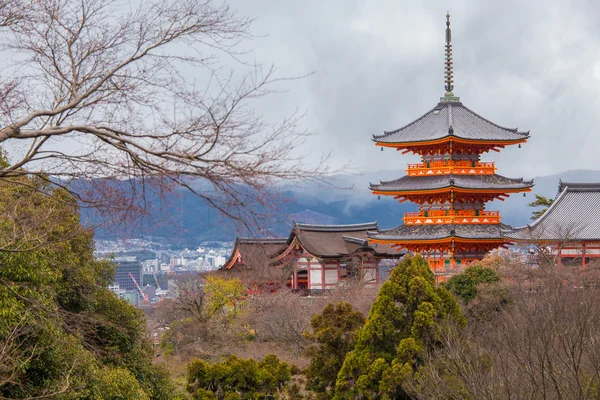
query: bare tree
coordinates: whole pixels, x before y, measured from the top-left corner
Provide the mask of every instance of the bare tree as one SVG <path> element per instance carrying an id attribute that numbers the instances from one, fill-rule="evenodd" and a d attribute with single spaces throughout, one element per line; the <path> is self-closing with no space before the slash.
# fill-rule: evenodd
<path id="1" fill-rule="evenodd" d="M 449 327 L 445 332 L 443 345 L 428 354 L 424 367 L 411 390 L 413 398 L 442 399 L 538 399 L 590 399 L 599 397 L 600 371 L 600 311 L 596 305 L 600 299 L 598 288 L 599 277 L 597 267 L 592 264 L 587 269 L 551 267 L 547 265 L 536 267 L 515 264 L 503 268 L 503 275 L 510 286 L 511 304 L 492 318 L 471 322 L 466 330 L 462 331 Z"/>
<path id="2" fill-rule="evenodd" d="M 267 190 L 278 179 L 311 179 L 325 172 L 321 163 L 309 167 L 295 152 L 307 135 L 297 127 L 300 114 L 290 115 L 275 125 L 268 124 L 252 107 L 256 101 L 278 90 L 277 83 L 285 79 L 277 77 L 274 69 L 246 63 L 240 45 L 250 37 L 250 19 L 239 16 L 225 4 L 209 0 L 151 0 L 136 2 L 112 0 L 0 0 L 0 16 L 3 62 L 0 80 L 0 143 L 12 155 L 10 164 L 0 169 L 0 178 L 10 179 L 23 174 L 37 175 L 57 185 L 66 185 L 85 204 L 110 212 L 143 208 L 143 197 L 150 189 L 161 193 L 178 185 L 189 189 L 224 215 L 239 222 L 257 221 L 253 206 L 266 206 L 271 200 Z M 72 182 L 96 177 L 94 188 Z M 232 63 L 239 73 L 228 71 L 224 66 Z"/>

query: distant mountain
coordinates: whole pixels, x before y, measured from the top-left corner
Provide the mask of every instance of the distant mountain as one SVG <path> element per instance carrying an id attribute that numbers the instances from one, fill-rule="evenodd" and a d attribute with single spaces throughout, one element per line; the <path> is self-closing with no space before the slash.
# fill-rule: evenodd
<path id="1" fill-rule="evenodd" d="M 274 213 L 267 226 L 257 229 L 254 233 L 260 235 L 287 235 L 294 222 L 325 224 L 337 224 L 356 223 L 377 220 L 382 228 L 390 228 L 401 224 L 404 212 L 417 210 L 416 206 L 408 203 L 400 203 L 386 196 L 374 197 L 368 189 L 368 183 L 399 178 L 398 171 L 383 170 L 375 172 L 357 175 L 344 174 L 332 177 L 322 184 L 282 185 L 278 193 L 282 200 L 277 210 L 270 210 L 269 213 Z M 127 234 L 132 237 L 159 236 L 194 244 L 200 241 L 213 240 L 234 241 L 236 234 L 248 235 L 248 232 L 240 232 L 232 222 L 225 219 L 189 191 L 180 190 L 165 205 L 155 198 L 154 215 Z M 520 226 L 530 222 L 531 208 L 526 205 L 535 197 L 529 193 L 525 196 L 517 194 L 504 201 L 497 201 L 488 205 L 488 209 L 501 211 L 504 223 Z M 574 170 L 554 175 L 535 178 L 534 193 L 553 198 L 557 193 L 559 179 L 566 181 L 589 182 L 600 181 L 600 171 Z M 105 229 L 98 229 L 95 235 L 99 238 L 117 237 L 120 233 Z M 83 212 L 83 221 L 93 217 Z"/>

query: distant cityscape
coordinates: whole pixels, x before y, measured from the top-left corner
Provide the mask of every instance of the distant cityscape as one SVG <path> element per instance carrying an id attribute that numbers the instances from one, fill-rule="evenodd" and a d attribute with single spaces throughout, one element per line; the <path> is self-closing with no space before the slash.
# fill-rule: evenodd
<path id="1" fill-rule="evenodd" d="M 150 306 L 162 299 L 171 296 L 174 288 L 174 277 L 181 275 L 192 274 L 213 271 L 223 266 L 233 249 L 233 242 L 212 241 L 200 242 L 196 249 L 179 249 L 160 238 L 136 238 L 115 240 L 101 239 L 95 241 L 95 258 L 110 260 L 115 266 L 115 278 L 109 289 L 122 298 L 139 307 Z"/>

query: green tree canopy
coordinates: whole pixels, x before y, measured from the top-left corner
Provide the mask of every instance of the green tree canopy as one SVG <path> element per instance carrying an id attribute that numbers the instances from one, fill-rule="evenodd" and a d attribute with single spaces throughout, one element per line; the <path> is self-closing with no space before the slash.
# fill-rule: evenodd
<path id="1" fill-rule="evenodd" d="M 551 199 L 535 194 L 535 200 L 529 203 L 528 202 L 528 206 L 533 207 L 543 207 L 538 210 L 532 211 L 532 215 L 531 220 L 535 220 L 542 216 L 546 211 L 553 203 L 555 199 Z"/>
<path id="2" fill-rule="evenodd" d="M 243 359 L 233 355 L 223 362 L 211 364 L 202 360 L 195 360 L 188 365 L 188 373 L 187 377 L 188 389 L 194 399 L 241 399 L 274 398 L 289 382 L 291 378 L 291 367 L 286 363 L 281 361 L 274 355 L 267 355 L 262 361 L 258 362 L 252 359 Z"/>
<path id="3" fill-rule="evenodd" d="M 63 190 L 51 188 L 44 179 L 22 176 L 0 180 L 0 193 L 2 193 L 0 227 L 0 397 L 9 398 L 48 397 L 66 399 L 101 398 L 128 399 L 167 399 L 172 397 L 173 390 L 164 370 L 152 365 L 152 348 L 146 336 L 145 322 L 141 312 L 116 296 L 105 287 L 112 281 L 113 267 L 108 261 L 94 260 L 92 233 L 80 225 L 78 209 L 74 198 Z"/>
<path id="4" fill-rule="evenodd" d="M 365 319 L 362 313 L 353 310 L 351 304 L 346 302 L 340 302 L 336 304 L 329 303 L 321 313 L 314 316 L 310 323 L 312 333 L 306 332 L 304 337 L 316 343 L 308 347 L 306 354 L 310 359 L 310 365 L 305 369 L 304 373 L 307 379 L 307 389 L 317 393 L 320 398 L 328 399 L 332 397 L 338 372 L 341 368 L 347 353 L 353 349 L 357 332 L 363 326 Z"/>
<path id="5" fill-rule="evenodd" d="M 500 275 L 494 270 L 489 268 L 485 268 L 478 264 L 476 264 L 468 267 L 461 273 L 455 275 L 448 280 L 444 285 L 448 290 L 465 302 L 468 302 L 474 299 L 477 295 L 477 285 L 484 283 L 492 283 L 500 281 Z"/>
<path id="6" fill-rule="evenodd" d="M 384 283 L 370 311 L 365 324 L 359 333 L 354 349 L 346 357 L 337 378 L 334 398 L 339 399 L 355 398 L 359 397 L 373 399 L 396 398 L 404 396 L 403 382 L 418 370 L 422 363 L 425 349 L 439 345 L 440 325 L 449 320 L 462 326 L 466 320 L 453 296 L 444 287 L 436 287 L 434 277 L 426 261 L 419 256 L 405 258 L 393 271 L 388 281 Z"/>

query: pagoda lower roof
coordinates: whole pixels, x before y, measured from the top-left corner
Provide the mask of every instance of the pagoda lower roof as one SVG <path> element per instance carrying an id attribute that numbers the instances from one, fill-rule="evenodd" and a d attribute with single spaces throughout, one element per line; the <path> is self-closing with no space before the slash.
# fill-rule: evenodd
<path id="1" fill-rule="evenodd" d="M 521 132 L 516 128 L 506 128 L 489 121 L 466 107 L 460 102 L 446 102 L 442 101 L 422 116 L 405 126 L 391 131 L 385 131 L 383 135 L 373 135 L 373 141 L 380 143 L 398 144 L 436 141 L 442 139 L 456 138 L 469 141 L 512 142 L 516 143 L 525 141 L 529 136 L 529 132 Z"/>
<path id="2" fill-rule="evenodd" d="M 459 224 L 455 225 L 451 224 L 427 225 L 403 225 L 387 230 L 382 230 L 379 232 L 369 232 L 369 239 L 387 242 L 396 242 L 427 241 L 449 239 L 454 238 L 476 240 L 503 240 L 502 232 L 511 229 L 510 225 L 501 224 Z"/>
<path id="3" fill-rule="evenodd" d="M 523 178 L 514 179 L 495 174 L 491 175 L 460 175 L 449 174 L 447 175 L 419 176 L 405 176 L 392 181 L 382 181 L 378 184 L 370 184 L 370 190 L 378 192 L 416 192 L 431 191 L 449 188 L 454 188 L 472 190 L 498 190 L 496 191 L 527 189 L 533 187 L 533 181 L 522 180 Z"/>

